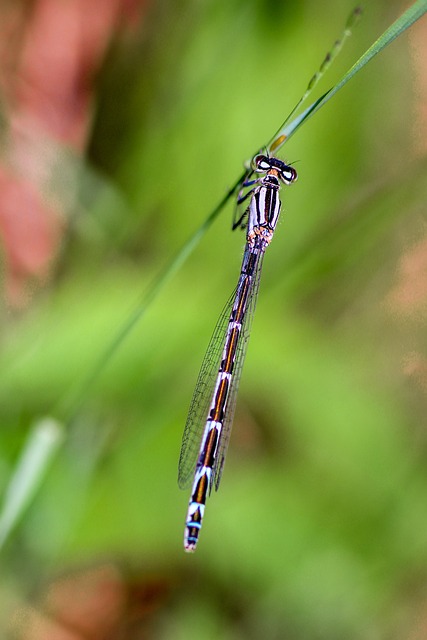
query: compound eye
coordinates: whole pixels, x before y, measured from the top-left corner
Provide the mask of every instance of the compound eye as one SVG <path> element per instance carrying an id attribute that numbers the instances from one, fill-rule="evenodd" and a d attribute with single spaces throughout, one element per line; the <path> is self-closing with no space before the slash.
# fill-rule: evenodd
<path id="1" fill-rule="evenodd" d="M 281 175 L 282 180 L 287 184 L 289 184 L 293 182 L 297 179 L 297 174 L 296 170 L 292 167 L 288 166 L 286 168 L 282 170 L 280 175 Z"/>
<path id="2" fill-rule="evenodd" d="M 260 172 L 264 172 L 268 171 L 271 167 L 269 160 L 266 156 L 262 155 L 257 155 L 254 161 L 255 167 L 255 171 Z"/>

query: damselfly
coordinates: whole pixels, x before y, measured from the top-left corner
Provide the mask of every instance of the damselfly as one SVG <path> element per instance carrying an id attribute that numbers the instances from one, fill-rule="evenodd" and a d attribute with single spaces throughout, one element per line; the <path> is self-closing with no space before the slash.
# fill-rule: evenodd
<path id="1" fill-rule="evenodd" d="M 265 155 L 257 155 L 253 162 L 253 171 L 242 185 L 237 202 L 241 204 L 250 197 L 249 205 L 240 218 L 234 223 L 233 229 L 246 225 L 247 231 L 243 261 L 237 286 L 221 315 L 207 350 L 198 379 L 184 432 L 179 465 L 179 484 L 183 488 L 194 478 L 185 527 L 184 544 L 186 551 L 195 551 L 202 522 L 207 495 L 214 485 L 218 490 L 230 436 L 238 388 L 249 335 L 250 326 L 256 303 L 264 254 L 273 237 L 281 209 L 280 192 L 281 183 L 288 186 L 298 178 L 295 169 L 279 159 Z M 254 172 L 259 173 L 261 177 L 250 180 Z M 200 442 L 200 426 L 205 428 Z M 250 189 L 247 193 L 243 193 L 246 188 Z"/>
<path id="2" fill-rule="evenodd" d="M 291 118 L 305 100 L 338 53 L 361 12 L 358 6 L 350 16 L 340 39 L 336 40 L 318 70 L 311 79 L 304 94 L 266 148 L 265 154 L 255 156 L 253 162 L 211 215 L 216 214 L 233 194 L 240 188 L 237 199 L 238 206 L 250 198 L 249 205 L 233 224 L 233 229 L 239 227 L 246 228 L 246 242 L 241 270 L 237 286 L 221 314 L 208 347 L 198 378 L 183 436 L 179 465 L 178 483 L 181 488 L 185 488 L 193 482 L 185 526 L 184 547 L 189 553 L 196 548 L 204 514 L 206 499 L 212 488 L 218 489 L 230 436 L 238 386 L 240 380 L 251 324 L 256 303 L 264 254 L 273 237 L 281 209 L 280 190 L 282 184 L 289 185 L 297 179 L 295 168 L 272 156 L 307 118 L 316 111 L 330 92 L 325 94 L 291 122 Z M 261 177 L 251 178 L 257 172 Z"/>

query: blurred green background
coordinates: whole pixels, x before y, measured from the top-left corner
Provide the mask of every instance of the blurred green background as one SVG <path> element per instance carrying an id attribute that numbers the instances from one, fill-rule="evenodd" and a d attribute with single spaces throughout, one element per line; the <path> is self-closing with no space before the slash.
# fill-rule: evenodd
<path id="1" fill-rule="evenodd" d="M 176 479 L 181 436 L 198 371 L 217 317 L 237 281 L 245 234 L 231 231 L 232 203 L 228 205 L 178 273 L 168 283 L 120 347 L 91 380 L 91 373 L 153 282 L 241 173 L 242 163 L 272 136 L 301 94 L 346 21 L 353 1 L 165 1 L 146 5 L 135 32 L 113 38 L 96 79 L 90 139 L 83 157 L 62 149 L 50 186 L 67 208 L 63 244 L 50 285 L 35 291 L 25 310 L 3 313 L 0 381 L 1 441 L 0 485 L 4 494 L 35 424 L 46 416 L 64 423 L 65 435 L 45 474 L 2 549 L 1 624 L 19 637 L 54 638 L 17 631 L 11 622 L 29 603 L 43 616 L 62 617 L 46 597 L 56 583 L 98 567 L 113 567 L 122 591 L 121 616 L 102 634 L 75 637 L 124 638 L 421 640 L 427 636 L 426 303 L 426 163 L 419 90 L 422 65 L 413 38 L 419 25 L 403 35 L 362 71 L 284 147 L 280 156 L 297 164 L 299 182 L 283 192 L 283 216 L 265 260 L 260 295 L 239 393 L 231 443 L 219 493 L 210 498 L 197 553 L 191 558 L 183 553 L 182 540 L 188 493 L 178 491 Z M 367 3 L 362 21 L 315 96 L 331 86 L 403 10 L 401 3 L 381 0 Z"/>

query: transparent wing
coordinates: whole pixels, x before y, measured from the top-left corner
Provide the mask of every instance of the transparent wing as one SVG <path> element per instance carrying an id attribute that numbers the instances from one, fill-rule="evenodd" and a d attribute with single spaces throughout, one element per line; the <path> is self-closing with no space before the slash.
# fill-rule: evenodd
<path id="1" fill-rule="evenodd" d="M 237 398 L 237 393 L 248 343 L 252 322 L 257 300 L 262 266 L 265 251 L 261 250 L 258 259 L 252 278 L 251 287 L 248 296 L 248 300 L 246 312 L 242 323 L 242 327 L 238 343 L 236 349 L 236 355 L 231 382 L 228 400 L 226 406 L 224 422 L 222 428 L 218 451 L 213 470 L 213 476 L 212 481 L 215 485 L 215 489 L 218 490 L 222 474 L 225 459 L 230 439 L 233 420 Z"/>
<path id="2" fill-rule="evenodd" d="M 178 483 L 180 488 L 184 489 L 192 482 L 200 447 L 201 439 L 205 426 L 209 408 L 221 358 L 230 315 L 234 302 L 237 288 L 226 304 L 218 320 L 204 357 L 191 403 L 183 435 L 178 470 Z"/>

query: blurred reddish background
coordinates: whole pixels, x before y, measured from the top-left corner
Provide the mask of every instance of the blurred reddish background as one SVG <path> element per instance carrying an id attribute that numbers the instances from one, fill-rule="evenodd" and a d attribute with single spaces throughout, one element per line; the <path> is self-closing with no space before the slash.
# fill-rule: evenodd
<path id="1" fill-rule="evenodd" d="M 3 134 L 0 167 L 0 233 L 4 259 L 3 274 L 3 291 L 8 305 L 18 309 L 26 304 L 31 284 L 45 282 L 49 277 L 50 267 L 60 245 L 64 224 L 60 203 L 49 198 L 45 187 L 61 146 L 72 148 L 76 153 L 83 153 L 90 135 L 95 77 L 103 62 L 113 37 L 123 30 L 129 31 L 138 24 L 147 4 L 146 0 L 70 0 L 38 0 L 31 2 L 23 0 L 3 4 L 0 8 L 0 86 L 2 94 L 3 115 L 6 125 Z"/>

